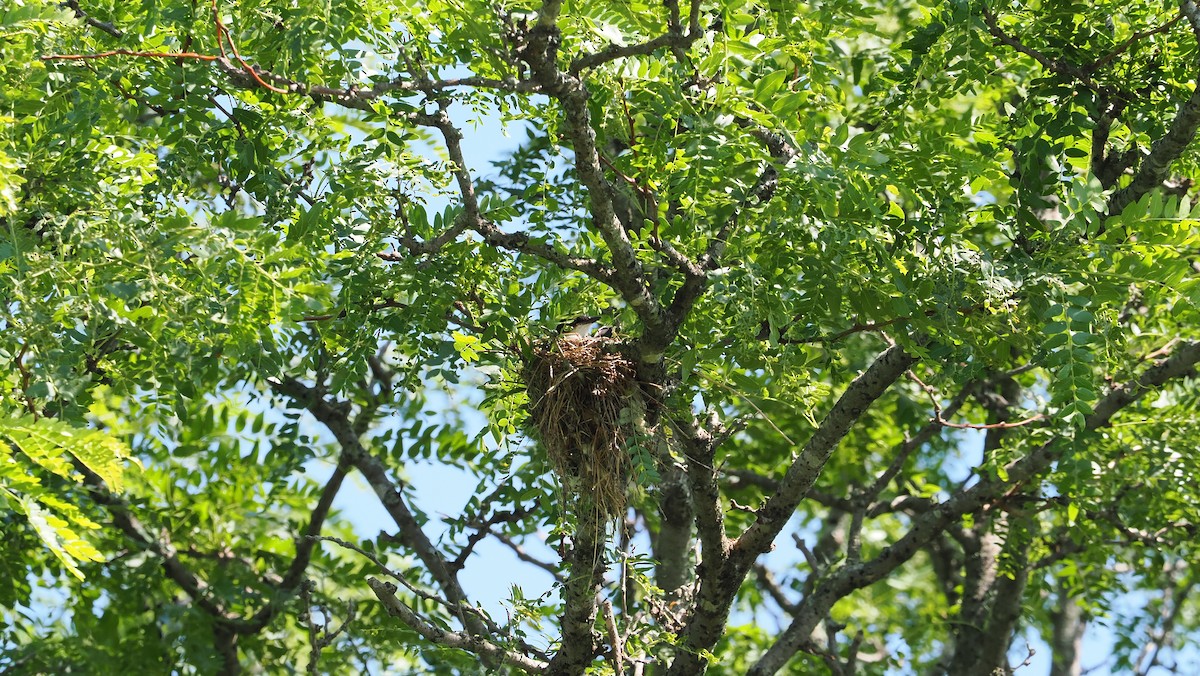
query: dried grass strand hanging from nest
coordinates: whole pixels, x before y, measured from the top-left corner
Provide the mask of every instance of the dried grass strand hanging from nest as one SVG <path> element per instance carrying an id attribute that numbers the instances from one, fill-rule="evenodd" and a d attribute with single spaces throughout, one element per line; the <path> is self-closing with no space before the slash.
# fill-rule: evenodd
<path id="1" fill-rule="evenodd" d="M 626 504 L 626 486 L 631 474 L 631 460 L 625 448 L 631 422 L 641 418 L 644 407 L 632 364 L 620 353 L 604 350 L 609 341 L 602 338 L 567 335 L 535 346 L 525 372 L 532 421 L 546 450 L 553 469 L 560 478 L 567 493 L 578 500 L 592 503 L 606 518 L 623 514 Z"/>

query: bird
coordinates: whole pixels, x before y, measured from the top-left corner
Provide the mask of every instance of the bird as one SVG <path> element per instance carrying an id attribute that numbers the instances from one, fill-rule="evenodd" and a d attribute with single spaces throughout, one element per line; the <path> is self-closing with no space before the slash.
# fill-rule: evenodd
<path id="1" fill-rule="evenodd" d="M 557 330 L 560 335 L 565 335 L 572 334 L 581 337 L 586 337 L 590 336 L 592 327 L 600 317 L 589 315 L 581 315 L 571 320 L 562 322 L 558 325 Z"/>

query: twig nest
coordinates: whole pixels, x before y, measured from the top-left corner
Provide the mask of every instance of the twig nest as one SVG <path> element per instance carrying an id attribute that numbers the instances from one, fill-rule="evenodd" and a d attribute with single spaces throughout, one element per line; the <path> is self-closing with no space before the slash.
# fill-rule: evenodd
<path id="1" fill-rule="evenodd" d="M 626 505 L 626 487 L 631 475 L 631 461 L 625 441 L 634 434 L 644 415 L 644 402 L 636 378 L 634 365 L 621 353 L 605 349 L 614 341 L 598 337 L 585 337 L 569 334 L 535 345 L 530 360 L 525 367 L 525 380 L 530 403 L 531 420 L 566 493 L 578 501 L 593 504 L 605 517 L 614 517 L 624 512 Z"/>

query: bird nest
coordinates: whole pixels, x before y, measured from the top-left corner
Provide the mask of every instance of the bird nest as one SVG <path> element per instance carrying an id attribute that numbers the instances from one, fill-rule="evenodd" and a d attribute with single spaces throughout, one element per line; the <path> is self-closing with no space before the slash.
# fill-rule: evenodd
<path id="1" fill-rule="evenodd" d="M 593 505 L 604 517 L 614 517 L 624 512 L 626 505 L 626 488 L 632 469 L 625 443 L 644 414 L 644 405 L 633 364 L 621 353 L 604 349 L 612 342 L 606 338 L 566 335 L 534 346 L 531 360 L 525 365 L 525 380 L 530 402 L 531 420 L 547 452 L 551 465 L 567 493 L 581 503 Z"/>

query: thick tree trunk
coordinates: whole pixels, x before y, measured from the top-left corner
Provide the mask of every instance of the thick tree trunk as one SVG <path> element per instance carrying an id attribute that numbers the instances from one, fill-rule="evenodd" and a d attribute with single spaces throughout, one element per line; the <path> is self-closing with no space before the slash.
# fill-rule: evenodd
<path id="1" fill-rule="evenodd" d="M 1028 574 L 1028 558 L 1024 540 L 1017 532 L 1022 526 L 1004 515 L 991 522 L 979 522 L 978 536 L 963 538 L 967 556 L 964 575 L 966 586 L 951 658 L 945 672 L 949 676 L 988 676 L 1012 673 L 1006 657 L 1019 620 Z M 1007 539 L 1001 547 L 996 531 L 1007 532 Z"/>
<path id="2" fill-rule="evenodd" d="M 549 676 L 573 676 L 583 673 L 591 664 L 597 653 L 595 639 L 595 621 L 597 610 L 597 593 L 606 568 L 604 559 L 605 523 L 603 515 L 590 500 L 580 499 L 578 505 L 577 520 L 569 562 L 569 576 L 563 587 L 562 639 L 560 648 L 548 665 L 545 673 Z"/>
<path id="3" fill-rule="evenodd" d="M 1080 605 L 1076 597 L 1067 593 L 1060 584 L 1059 597 L 1059 607 L 1053 617 L 1053 633 L 1050 644 L 1052 660 L 1050 676 L 1082 676 L 1081 660 L 1081 649 L 1082 639 L 1086 625 Z"/>
<path id="4" fill-rule="evenodd" d="M 694 509 L 686 477 L 682 470 L 672 467 L 663 473 L 664 481 L 659 502 L 660 528 L 653 543 L 655 559 L 661 563 L 656 569 L 656 582 L 672 599 L 676 598 L 680 590 L 690 580 L 693 569 L 691 550 Z"/>

